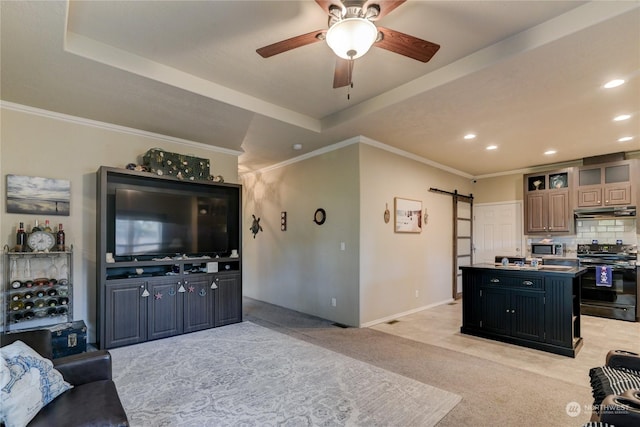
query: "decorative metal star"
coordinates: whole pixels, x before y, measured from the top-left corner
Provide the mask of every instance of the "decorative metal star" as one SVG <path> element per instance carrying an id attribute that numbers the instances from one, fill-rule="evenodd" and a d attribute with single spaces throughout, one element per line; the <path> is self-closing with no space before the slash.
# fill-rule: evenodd
<path id="1" fill-rule="evenodd" d="M 161 292 L 158 292 L 154 295 L 156 300 L 162 299 L 163 295 Z"/>
<path id="2" fill-rule="evenodd" d="M 191 293 L 193 293 L 195 291 L 195 287 L 193 286 L 189 286 L 188 288 L 188 292 Z"/>

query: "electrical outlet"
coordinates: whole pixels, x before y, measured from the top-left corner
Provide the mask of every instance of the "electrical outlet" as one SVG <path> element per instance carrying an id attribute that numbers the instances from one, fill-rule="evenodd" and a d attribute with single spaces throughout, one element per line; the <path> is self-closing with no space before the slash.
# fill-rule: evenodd
<path id="1" fill-rule="evenodd" d="M 346 250 L 346 246 L 345 242 L 340 242 L 340 249 L 341 251 L 345 251 Z"/>
<path id="2" fill-rule="evenodd" d="M 415 290 L 415 297 L 418 298 L 419 296 L 419 290 Z"/>
<path id="3" fill-rule="evenodd" d="M 331 305 L 332 307 L 336 307 L 337 303 L 337 302 L 336 298 L 331 298 Z"/>

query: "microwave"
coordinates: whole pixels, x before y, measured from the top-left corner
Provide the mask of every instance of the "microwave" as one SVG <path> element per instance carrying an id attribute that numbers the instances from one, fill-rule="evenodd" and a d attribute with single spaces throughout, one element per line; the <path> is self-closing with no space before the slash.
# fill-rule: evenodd
<path id="1" fill-rule="evenodd" d="M 531 243 L 531 252 L 532 256 L 564 256 L 564 244 L 560 243 Z"/>

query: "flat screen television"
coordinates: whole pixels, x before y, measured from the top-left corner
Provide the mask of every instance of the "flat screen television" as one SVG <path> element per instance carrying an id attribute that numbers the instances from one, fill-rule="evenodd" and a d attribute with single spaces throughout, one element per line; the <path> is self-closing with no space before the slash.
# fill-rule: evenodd
<path id="1" fill-rule="evenodd" d="M 117 188 L 115 192 L 114 221 L 114 254 L 119 257 L 149 256 L 156 257 L 173 256 L 185 254 L 191 256 L 224 255 L 237 246 L 231 248 L 229 224 L 234 222 L 233 215 L 237 213 L 229 196 L 223 193 L 217 194 L 199 194 L 169 190 Z"/>

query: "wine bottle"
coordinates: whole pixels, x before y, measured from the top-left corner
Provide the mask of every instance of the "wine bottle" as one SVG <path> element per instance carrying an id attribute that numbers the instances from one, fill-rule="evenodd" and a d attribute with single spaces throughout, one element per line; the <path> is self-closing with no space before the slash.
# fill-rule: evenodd
<path id="1" fill-rule="evenodd" d="M 37 218 L 34 222 L 34 225 L 31 231 L 32 233 L 37 231 L 41 231 L 42 230 L 40 226 L 39 225 Z"/>
<path id="2" fill-rule="evenodd" d="M 23 317 L 21 313 L 13 313 L 11 317 L 12 317 L 12 321 L 16 323 L 21 321 Z"/>
<path id="3" fill-rule="evenodd" d="M 22 299 L 22 295 L 20 293 L 16 293 L 11 296 L 11 301 L 18 301 Z"/>
<path id="4" fill-rule="evenodd" d="M 27 311 L 24 315 L 24 319 L 26 320 L 30 320 L 34 318 L 35 316 L 34 312 L 32 311 Z"/>
<path id="5" fill-rule="evenodd" d="M 24 223 L 20 222 L 16 237 L 16 251 L 18 252 L 22 252 L 26 251 L 26 245 L 27 235 L 24 229 Z"/>
<path id="6" fill-rule="evenodd" d="M 35 307 L 37 308 L 41 308 L 45 307 L 45 301 L 42 299 L 37 299 L 35 302 Z"/>
<path id="7" fill-rule="evenodd" d="M 49 220 L 47 218 L 45 221 L 45 225 L 43 229 L 43 231 L 50 233 L 52 233 L 52 229 L 51 229 Z"/>
<path id="8" fill-rule="evenodd" d="M 63 224 L 59 224 L 58 229 L 56 236 L 57 250 L 60 251 L 65 251 L 65 233 L 63 229 Z"/>
<path id="9" fill-rule="evenodd" d="M 36 292 L 36 296 L 40 298 L 45 296 L 45 291 L 42 289 L 38 289 Z"/>
<path id="10" fill-rule="evenodd" d="M 11 282 L 11 286 L 13 289 L 17 289 L 21 287 L 22 286 L 22 282 L 18 280 L 13 280 L 15 281 Z"/>
<path id="11" fill-rule="evenodd" d="M 57 314 L 60 315 L 66 315 L 68 311 L 66 307 L 59 307 L 57 310 Z"/>
<path id="12" fill-rule="evenodd" d="M 58 294 L 57 290 L 52 288 L 47 291 L 47 295 L 50 296 L 56 296 Z"/>
<path id="13" fill-rule="evenodd" d="M 32 301 L 26 301 L 24 304 L 24 309 L 29 310 L 33 309 L 34 307 L 34 302 Z"/>
<path id="14" fill-rule="evenodd" d="M 25 299 L 32 299 L 34 297 L 33 293 L 29 291 L 30 292 L 26 292 L 23 297 Z"/>
<path id="15" fill-rule="evenodd" d="M 10 309 L 11 311 L 15 311 L 22 310 L 24 307 L 24 305 L 22 301 L 20 300 L 16 301 L 12 301 L 10 304 Z"/>
<path id="16" fill-rule="evenodd" d="M 47 305 L 51 307 L 54 307 L 58 305 L 58 303 L 57 299 L 53 298 L 52 298 L 48 300 L 47 301 Z"/>

